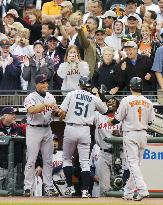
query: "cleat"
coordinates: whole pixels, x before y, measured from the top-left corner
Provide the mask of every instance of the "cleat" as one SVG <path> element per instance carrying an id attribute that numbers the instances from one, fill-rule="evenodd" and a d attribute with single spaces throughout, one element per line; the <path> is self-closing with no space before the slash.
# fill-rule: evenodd
<path id="1" fill-rule="evenodd" d="M 67 187 L 65 192 L 64 195 L 67 196 L 73 196 L 75 193 L 75 191 L 73 187 Z"/>
<path id="2" fill-rule="evenodd" d="M 50 196 L 48 197 L 53 196 L 59 196 L 59 193 L 53 189 L 47 189 L 49 190 L 45 190 L 44 196 Z"/>
<path id="3" fill-rule="evenodd" d="M 26 197 L 30 197 L 31 196 L 31 192 L 30 189 L 26 189 L 25 191 L 24 189 L 24 196 Z"/>
<path id="4" fill-rule="evenodd" d="M 88 190 L 82 190 L 82 198 L 89 198 L 90 197 L 90 193 L 89 195 Z"/>
<path id="5" fill-rule="evenodd" d="M 137 196 L 132 199 L 135 201 L 140 201 L 145 198 L 149 198 L 149 194 L 145 195 L 138 194 Z"/>
<path id="6" fill-rule="evenodd" d="M 124 195 L 122 198 L 122 199 L 127 200 L 133 200 L 133 196 L 131 195 Z"/>

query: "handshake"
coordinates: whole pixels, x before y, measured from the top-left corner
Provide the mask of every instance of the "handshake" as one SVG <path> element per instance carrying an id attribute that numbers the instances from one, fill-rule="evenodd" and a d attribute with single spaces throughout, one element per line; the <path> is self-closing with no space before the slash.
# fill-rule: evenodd
<path id="1" fill-rule="evenodd" d="M 45 103 L 44 106 L 44 111 L 48 111 L 51 110 L 55 112 L 56 113 L 56 117 L 57 115 L 61 121 L 62 120 L 65 118 L 66 114 L 66 112 L 59 108 L 57 104 L 51 103 Z"/>

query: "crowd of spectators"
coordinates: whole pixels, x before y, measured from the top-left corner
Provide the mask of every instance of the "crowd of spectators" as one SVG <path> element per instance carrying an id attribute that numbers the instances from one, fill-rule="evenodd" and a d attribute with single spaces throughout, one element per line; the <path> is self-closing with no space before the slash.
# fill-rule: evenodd
<path id="1" fill-rule="evenodd" d="M 62 90 L 66 91 L 79 89 L 78 81 L 81 76 L 88 76 L 92 78 L 92 88 L 99 88 L 101 84 L 105 84 L 110 94 L 115 94 L 120 91 L 128 90 L 128 84 L 131 78 L 135 76 L 141 77 L 144 83 L 144 90 L 151 94 L 159 89 L 163 90 L 162 66 L 163 58 L 162 54 L 163 30 L 163 0 L 154 1 L 148 0 L 141 1 L 135 0 L 115 1 L 88 0 L 85 11 L 75 10 L 76 7 L 69 1 L 56 0 L 48 1 L 20 1 L 12 2 L 2 0 L 0 3 L 0 66 L 0 90 L 26 90 L 31 93 L 34 88 L 34 77 L 38 74 L 46 74 L 50 82 L 49 90 Z"/>

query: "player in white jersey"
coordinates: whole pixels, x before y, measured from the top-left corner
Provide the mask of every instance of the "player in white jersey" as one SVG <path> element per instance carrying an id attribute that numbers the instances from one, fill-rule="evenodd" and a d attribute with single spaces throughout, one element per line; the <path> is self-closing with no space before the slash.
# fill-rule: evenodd
<path id="1" fill-rule="evenodd" d="M 147 135 L 146 131 L 149 124 L 153 122 L 155 115 L 152 102 L 142 95 L 141 94 L 143 86 L 142 79 L 137 77 L 133 77 L 130 81 L 130 89 L 132 94 L 122 99 L 122 100 L 116 114 L 115 113 L 115 118 L 112 122 L 112 125 L 122 120 L 123 142 L 123 146 L 125 158 L 128 164 L 129 169 L 130 173 L 130 177 L 126 184 L 124 188 L 124 194 L 123 198 L 129 200 L 141 201 L 144 198 L 150 196 L 148 191 L 147 186 L 144 181 L 140 168 L 140 162 L 143 156 L 144 149 L 147 143 Z M 137 195 L 138 196 L 134 197 L 134 190 L 137 190 Z"/>
<path id="2" fill-rule="evenodd" d="M 114 118 L 114 114 L 118 107 L 119 103 L 119 101 L 118 100 L 114 98 L 110 98 L 106 103 L 108 107 L 108 112 L 104 115 L 103 115 L 98 112 L 96 112 L 95 118 L 94 122 L 96 127 L 95 132 L 95 137 L 96 143 L 100 146 L 99 161 L 98 163 L 101 168 L 102 166 L 102 169 L 99 169 L 99 180 L 100 192 L 100 196 L 104 196 L 105 194 L 105 192 L 109 191 L 110 187 L 110 179 L 112 168 L 112 156 L 113 150 L 112 145 L 105 142 L 104 139 L 105 137 L 109 138 L 113 136 L 112 134 L 114 130 L 116 132 L 120 130 L 120 124 L 113 125 L 109 122 L 109 117 Z"/>
<path id="3" fill-rule="evenodd" d="M 80 164 L 82 172 L 82 180 L 83 184 L 82 191 L 82 197 L 88 197 L 88 190 L 90 182 L 90 169 L 89 158 L 91 138 L 90 135 L 90 129 L 89 125 L 92 125 L 94 120 L 95 114 L 95 110 L 97 110 L 101 113 L 107 112 L 107 108 L 106 104 L 104 104 L 100 98 L 94 95 L 87 91 L 91 86 L 88 77 L 81 77 L 79 81 L 80 87 L 84 90 L 78 90 L 69 92 L 60 107 L 62 111 L 58 114 L 61 116 L 63 115 L 60 113 L 66 113 L 65 116 L 66 127 L 64 132 L 63 147 L 63 167 L 66 178 L 67 184 L 68 184 L 67 195 L 71 195 L 72 177 L 72 156 L 76 148 L 78 149 L 79 157 Z"/>
<path id="4" fill-rule="evenodd" d="M 53 95 L 47 92 L 48 88 L 48 80 L 46 75 L 42 74 L 41 75 L 37 75 L 35 79 L 35 83 L 36 91 L 32 92 L 25 98 L 24 105 L 27 111 L 27 125 L 26 134 L 27 156 L 27 160 L 25 168 L 24 191 L 24 196 L 31 197 L 31 191 L 34 180 L 35 174 L 35 164 L 38 154 L 39 150 L 41 151 L 43 160 L 43 179 L 45 191 L 45 195 L 48 196 L 59 195 L 54 190 L 53 182 L 52 177 L 52 167 L 53 145 L 53 137 L 50 125 L 52 112 L 57 109 L 56 101 Z"/>
<path id="5" fill-rule="evenodd" d="M 94 145 L 91 152 L 90 159 L 90 160 L 91 176 L 93 181 L 92 196 L 93 197 L 100 197 L 100 193 L 99 180 L 99 169 L 100 171 L 99 161 L 100 147 L 96 144 L 94 144 Z"/>

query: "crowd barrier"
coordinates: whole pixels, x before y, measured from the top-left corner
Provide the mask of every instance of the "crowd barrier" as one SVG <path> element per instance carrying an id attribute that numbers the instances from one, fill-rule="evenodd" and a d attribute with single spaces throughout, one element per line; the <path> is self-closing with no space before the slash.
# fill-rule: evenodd
<path id="1" fill-rule="evenodd" d="M 0 160 L 1 158 L 0 165 L 0 195 L 2 196 L 17 195 L 22 195 L 23 193 L 24 180 L 24 176 L 25 158 L 26 160 L 25 153 L 25 137 L 17 136 L 0 136 Z"/>

